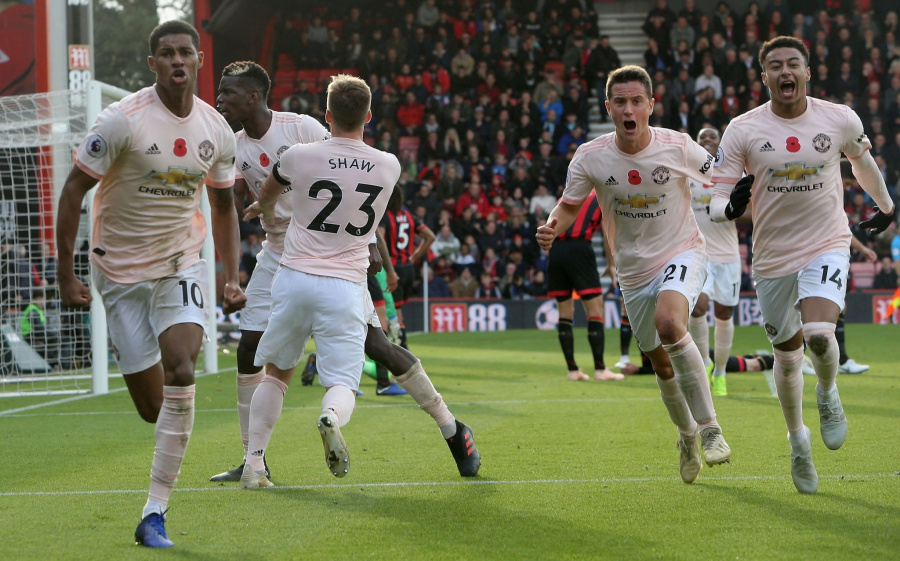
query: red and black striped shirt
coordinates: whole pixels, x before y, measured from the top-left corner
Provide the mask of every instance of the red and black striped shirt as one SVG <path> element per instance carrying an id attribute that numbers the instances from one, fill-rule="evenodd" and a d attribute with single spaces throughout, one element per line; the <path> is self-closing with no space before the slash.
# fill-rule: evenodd
<path id="1" fill-rule="evenodd" d="M 585 200 L 575 221 L 571 227 L 565 232 L 559 235 L 557 239 L 564 240 L 591 240 L 594 232 L 600 228 L 602 223 L 600 206 L 596 196 L 595 192 L 591 191 L 590 195 Z"/>
<path id="2" fill-rule="evenodd" d="M 394 266 L 410 263 L 415 249 L 414 237 L 425 225 L 404 207 L 399 212 L 387 211 L 381 223 L 385 230 L 385 242 L 390 253 L 391 261 Z"/>

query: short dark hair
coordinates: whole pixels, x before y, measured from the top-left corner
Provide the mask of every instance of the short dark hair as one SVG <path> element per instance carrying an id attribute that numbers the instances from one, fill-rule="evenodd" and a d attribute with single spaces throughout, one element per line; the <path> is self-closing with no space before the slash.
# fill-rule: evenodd
<path id="1" fill-rule="evenodd" d="M 606 96 L 608 100 L 611 96 L 611 89 L 613 85 L 635 81 L 641 82 L 647 94 L 649 100 L 652 96 L 652 82 L 650 76 L 644 68 L 636 65 L 626 65 L 614 70 L 609 74 L 606 85 Z"/>
<path id="2" fill-rule="evenodd" d="M 149 39 L 150 54 L 154 55 L 160 40 L 164 36 L 182 34 L 190 35 L 195 48 L 199 50 L 199 45 L 200 41 L 198 31 L 190 24 L 181 20 L 171 20 L 160 24 L 152 30 Z"/>
<path id="3" fill-rule="evenodd" d="M 269 92 L 271 85 L 271 80 L 265 69 L 257 63 L 250 61 L 238 61 L 229 64 L 223 69 L 222 76 L 233 76 L 250 83 L 254 89 L 258 90 L 263 101 L 267 101 Z"/>
<path id="4" fill-rule="evenodd" d="M 809 51 L 802 41 L 794 37 L 788 36 L 778 36 L 764 43 L 759 52 L 759 60 L 760 68 L 765 69 L 765 59 L 772 50 L 779 48 L 793 48 L 799 51 L 803 57 L 807 67 L 809 64 Z"/>

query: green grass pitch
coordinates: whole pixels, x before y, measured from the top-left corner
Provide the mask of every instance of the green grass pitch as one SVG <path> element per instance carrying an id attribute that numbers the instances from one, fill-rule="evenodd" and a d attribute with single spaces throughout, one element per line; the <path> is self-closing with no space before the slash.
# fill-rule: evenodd
<path id="1" fill-rule="evenodd" d="M 813 431 L 813 452 L 820 479 L 818 495 L 800 496 L 790 480 L 789 447 L 781 411 L 761 373 L 728 375 L 729 397 L 715 399 L 717 414 L 734 454 L 730 465 L 703 469 L 695 485 L 685 485 L 679 478 L 676 436 L 652 376 L 631 376 L 623 382 L 568 382 L 555 332 L 524 331 L 413 336 L 409 343 L 456 416 L 473 427 L 484 465 L 475 480 L 462 480 L 434 423 L 408 397 L 376 397 L 372 380 L 365 377 L 353 418 L 344 431 L 352 459 L 349 476 L 337 480 L 327 471 L 315 422 L 323 389 L 292 384 L 267 455 L 277 489 L 244 492 L 237 484 L 211 484 L 208 477 L 240 463 L 241 453 L 236 407 L 233 351 L 219 360 L 224 372 L 198 378 L 195 428 L 169 512 L 167 529 L 176 547 L 162 552 L 133 546 L 133 533 L 147 494 L 154 428 L 139 419 L 126 391 L 23 410 L 26 406 L 62 400 L 54 397 L 0 399 L 0 443 L 4 452 L 0 483 L 0 559 L 187 559 L 384 559 L 388 560 L 575 559 L 898 559 L 900 555 L 900 355 L 899 326 L 848 325 L 847 338 L 851 356 L 873 368 L 861 376 L 842 375 L 837 379 L 849 421 L 849 437 L 840 451 L 827 451 L 819 436 L 813 377 L 805 377 L 804 420 Z M 736 328 L 735 352 L 767 347 L 762 329 Z M 576 329 L 576 358 L 587 372 L 591 363 L 584 327 Z M 607 331 L 607 359 L 617 361 L 618 332 Z"/>

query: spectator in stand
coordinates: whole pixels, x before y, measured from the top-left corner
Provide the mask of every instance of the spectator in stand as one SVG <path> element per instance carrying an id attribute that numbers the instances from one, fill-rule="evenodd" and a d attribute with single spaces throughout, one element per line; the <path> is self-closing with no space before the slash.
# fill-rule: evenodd
<path id="1" fill-rule="evenodd" d="M 448 165 L 444 171 L 440 180 L 437 185 L 436 196 L 438 200 L 445 204 L 449 201 L 455 206 L 456 201 L 465 189 L 465 184 L 460 176 L 456 165 Z"/>
<path id="2" fill-rule="evenodd" d="M 543 184 L 539 184 L 535 190 L 534 194 L 531 198 L 529 209 L 530 214 L 537 214 L 539 209 L 544 217 L 555 207 L 557 201 L 555 196 L 549 194 L 547 186 Z"/>
<path id="3" fill-rule="evenodd" d="M 548 289 L 546 281 L 546 276 L 543 270 L 536 269 L 533 273 L 531 281 L 526 285 L 526 291 L 531 297 L 538 298 L 546 297 L 548 293 Z"/>
<path id="4" fill-rule="evenodd" d="M 427 279 L 428 294 L 429 298 L 450 298 L 452 294 L 450 286 L 445 276 L 436 274 L 436 271 L 432 268 L 428 268 L 428 281 Z M 420 291 L 420 296 L 422 295 Z"/>
<path id="5" fill-rule="evenodd" d="M 456 160 L 458 161 L 463 159 L 463 150 L 457 129 L 449 127 L 446 132 L 442 143 L 440 147 L 441 151 L 441 157 L 446 160 Z"/>
<path id="6" fill-rule="evenodd" d="M 397 109 L 396 118 L 399 130 L 401 136 L 408 135 L 417 136 L 424 124 L 425 106 L 419 102 L 413 92 L 407 92 L 404 104 Z"/>
<path id="7" fill-rule="evenodd" d="M 622 65 L 617 51 L 610 44 L 609 35 L 601 35 L 599 45 L 590 52 L 585 68 L 585 76 L 589 83 L 594 86 L 597 98 L 598 98 L 602 122 L 606 122 L 607 114 L 605 107 L 605 90 L 607 74 Z"/>
<path id="8" fill-rule="evenodd" d="M 475 217 L 482 219 L 487 216 L 488 201 L 485 195 L 482 191 L 482 187 L 479 181 L 470 181 L 466 192 L 461 195 L 457 201 L 456 212 L 457 218 L 462 217 L 465 209 L 471 209 Z"/>
<path id="9" fill-rule="evenodd" d="M 898 272 L 894 270 L 890 257 L 883 257 L 880 261 L 878 271 L 874 277 L 873 286 L 874 289 L 894 290 L 900 286 L 900 282 L 898 282 Z"/>
<path id="10" fill-rule="evenodd" d="M 644 53 L 645 67 L 648 72 L 652 73 L 658 70 L 665 70 L 672 65 L 674 61 L 668 51 L 661 48 L 656 39 L 649 37 L 647 43 L 648 47 Z"/>
<path id="11" fill-rule="evenodd" d="M 541 121 L 544 123 L 558 124 L 563 113 L 563 106 L 555 89 L 549 89 L 544 100 L 537 105 L 541 116 Z"/>
<path id="12" fill-rule="evenodd" d="M 436 5 L 435 0 L 424 0 L 417 10 L 416 19 L 416 23 L 420 26 L 431 29 L 440 21 L 440 10 Z"/>
<path id="13" fill-rule="evenodd" d="M 441 225 L 435 240 L 431 248 L 439 257 L 446 257 L 452 261 L 455 260 L 460 250 L 461 242 L 453 233 L 449 224 L 446 223 Z"/>
<path id="14" fill-rule="evenodd" d="M 570 149 L 573 144 L 576 148 L 586 142 L 586 139 L 584 135 L 584 130 L 580 124 L 575 124 L 573 128 L 569 131 L 566 131 L 561 138 L 557 146 L 558 153 L 565 153 Z M 662 107 L 662 103 L 658 106 Z"/>
<path id="15" fill-rule="evenodd" d="M 322 21 L 321 16 L 315 15 L 306 30 L 307 36 L 310 42 L 320 45 L 324 45 L 329 39 L 329 31 L 327 26 Z"/>
<path id="16" fill-rule="evenodd" d="M 462 267 L 458 277 L 452 282 L 450 284 L 451 293 L 454 298 L 473 298 L 478 288 L 478 284 L 472 275 L 472 272 L 469 266 Z"/>
<path id="17" fill-rule="evenodd" d="M 703 65 L 703 70 L 701 75 L 695 80 L 695 87 L 698 92 L 706 88 L 712 88 L 713 94 L 715 100 L 720 100 L 723 95 L 722 81 L 714 72 L 714 65 L 710 62 L 705 62 Z"/>
<path id="18" fill-rule="evenodd" d="M 696 39 L 696 33 L 689 23 L 686 17 L 682 15 L 679 15 L 674 26 L 671 29 L 669 33 L 669 44 L 672 52 L 678 52 L 679 50 L 678 45 L 680 41 L 686 41 L 688 45 L 693 45 Z"/>
<path id="19" fill-rule="evenodd" d="M 482 271 L 480 275 L 480 282 L 477 287 L 473 296 L 476 299 L 500 299 L 502 296 L 498 287 L 494 283 L 490 273 L 486 271 Z"/>
<path id="20" fill-rule="evenodd" d="M 485 254 L 488 249 L 492 249 L 496 255 L 502 252 L 505 247 L 504 233 L 495 220 L 487 219 L 483 227 L 484 231 L 477 237 L 477 246 L 481 255 Z"/>

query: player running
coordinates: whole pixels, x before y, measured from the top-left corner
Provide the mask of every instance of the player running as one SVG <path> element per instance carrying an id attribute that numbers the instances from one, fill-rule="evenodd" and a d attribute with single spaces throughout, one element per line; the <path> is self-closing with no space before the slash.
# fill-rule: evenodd
<path id="1" fill-rule="evenodd" d="M 233 200 L 235 142 L 233 132 L 216 110 L 193 95 L 197 72 L 203 62 L 197 30 L 183 21 L 168 21 L 151 31 L 149 66 L 156 75 L 156 85 L 141 89 L 104 109 L 76 154 L 76 163 L 64 185 L 60 200 L 57 226 L 60 296 L 66 306 L 83 307 L 91 302 L 90 290 L 74 276 L 73 253 L 83 196 L 100 180 L 95 200 L 91 256 L 92 280 L 103 300 L 115 355 L 137 410 L 144 420 L 155 424 L 156 446 L 150 472 L 150 493 L 134 537 L 139 544 L 150 547 L 172 547 L 165 528 L 168 501 L 176 483 L 193 427 L 195 394 L 194 367 L 207 326 L 207 264 L 198 256 L 208 230 L 200 206 L 204 183 L 211 207 L 213 237 L 223 265 L 225 280 L 223 310 L 227 314 L 242 308 L 246 300 L 238 281 L 239 231 Z"/>
<path id="2" fill-rule="evenodd" d="M 855 177 L 880 207 L 874 217 L 859 226 L 881 232 L 890 224 L 895 209 L 870 150 L 871 146 L 857 114 L 847 106 L 807 97 L 807 84 L 810 78 L 809 53 L 801 40 L 782 36 L 766 42 L 759 53 L 763 81 L 770 90 L 771 101 L 733 120 L 725 131 L 715 165 L 715 192 L 709 215 L 716 221 L 733 220 L 741 216 L 752 199 L 754 279 L 767 335 L 774 347 L 774 379 L 788 431 L 793 482 L 800 493 L 816 493 L 819 478 L 812 460 L 810 432 L 802 420 L 803 377 L 801 372 L 804 339 L 810 350 L 818 381 L 816 391 L 822 439 L 829 449 L 839 449 L 846 437 L 847 422 L 836 385 L 839 353 L 834 330 L 845 299 L 851 235 L 842 205 L 843 192 L 839 166 L 842 151 L 850 159 Z"/>
<path id="3" fill-rule="evenodd" d="M 709 258 L 707 279 L 689 320 L 689 330 L 708 368 L 711 363 L 709 355 L 709 331 L 707 316 L 710 300 L 714 301 L 715 329 L 714 349 L 715 356 L 728 357 L 731 351 L 734 333 L 733 313 L 738 303 L 741 278 L 741 265 L 737 230 L 732 222 L 713 222 L 710 217 L 709 206 L 713 192 L 712 184 L 690 180 L 692 209 L 701 232 L 705 239 Z M 720 362 L 715 364 L 710 382 L 713 396 L 727 396 L 726 375 L 726 364 Z M 698 133 L 697 142 L 712 155 L 716 156 L 721 138 L 718 131 L 712 128 L 704 128 Z"/>
<path id="4" fill-rule="evenodd" d="M 613 250 L 618 280 L 639 346 L 652 360 L 663 400 L 674 424 L 678 427 L 681 477 L 687 484 L 696 480 L 702 465 L 698 443 L 702 441 L 706 463 L 711 466 L 729 461 L 731 453 L 717 421 L 702 358 L 687 329 L 688 318 L 706 278 L 705 243 L 692 214 L 688 178 L 708 182 L 714 158 L 686 135 L 648 125 L 654 103 L 650 77 L 643 68 L 627 65 L 612 72 L 607 81 L 607 107 L 617 129 L 580 146 L 570 165 L 562 199 L 550 214 L 547 224 L 538 228 L 536 237 L 540 246 L 547 251 L 557 235 L 570 227 L 591 190 L 595 190 L 605 218 L 602 228 Z"/>

